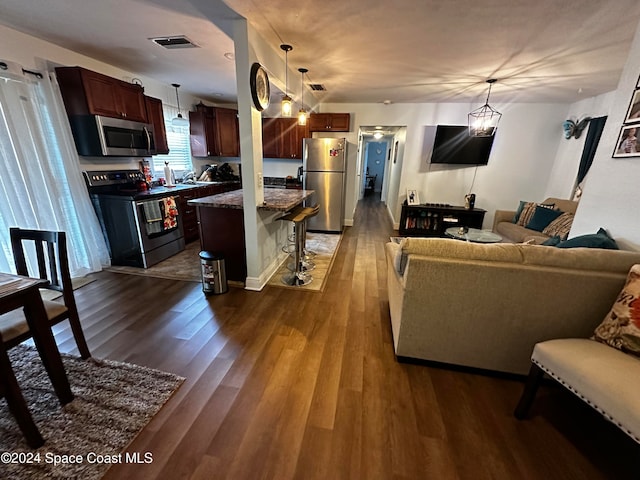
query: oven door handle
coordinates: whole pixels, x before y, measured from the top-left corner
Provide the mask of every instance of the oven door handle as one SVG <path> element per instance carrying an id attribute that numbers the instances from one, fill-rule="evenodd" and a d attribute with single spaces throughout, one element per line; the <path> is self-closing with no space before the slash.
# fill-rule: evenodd
<path id="1" fill-rule="evenodd" d="M 144 200 L 136 202 L 137 207 L 138 206 L 142 206 L 145 203 L 163 200 L 161 199 L 171 196 L 172 198 L 173 196 L 176 201 L 176 208 L 177 206 L 177 199 L 181 197 L 179 195 L 171 194 L 173 195 L 168 195 L 165 197 L 159 197 L 157 198 Z"/>

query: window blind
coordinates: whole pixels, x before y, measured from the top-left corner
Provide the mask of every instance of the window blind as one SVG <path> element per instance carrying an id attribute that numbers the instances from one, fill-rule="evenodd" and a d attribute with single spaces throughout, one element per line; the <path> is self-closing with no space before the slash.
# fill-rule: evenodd
<path id="1" fill-rule="evenodd" d="M 172 125 L 171 120 L 178 115 L 178 108 L 163 104 L 163 109 L 168 146 L 169 146 L 169 154 L 164 155 L 156 155 L 152 157 L 152 165 L 154 177 L 164 177 L 164 170 L 165 162 L 169 162 L 170 167 L 173 169 L 177 177 L 181 176 L 181 172 L 193 170 L 192 160 L 190 147 L 189 126 L 176 126 Z"/>

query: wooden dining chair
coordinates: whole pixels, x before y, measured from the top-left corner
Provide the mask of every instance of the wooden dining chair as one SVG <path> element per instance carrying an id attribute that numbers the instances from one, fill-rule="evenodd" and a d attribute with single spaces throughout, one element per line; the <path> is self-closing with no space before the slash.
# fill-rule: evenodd
<path id="1" fill-rule="evenodd" d="M 49 280 L 42 288 L 62 292 L 62 301 L 43 300 L 50 325 L 54 325 L 68 318 L 80 355 L 84 359 L 88 359 L 91 355 L 84 336 L 76 306 L 69 269 L 65 233 L 49 231 L 11 228 L 10 233 L 12 248 L 17 274 Z M 32 337 L 25 316 L 21 310 L 16 310 L 0 316 L 0 333 L 4 341 L 6 350 Z M 31 241 L 35 248 L 37 263 L 37 272 L 29 272 L 26 260 L 25 247 Z"/>
<path id="2" fill-rule="evenodd" d="M 0 397 L 5 397 L 9 408 L 30 447 L 37 448 L 44 444 L 44 440 L 39 431 L 28 409 L 27 405 L 17 381 L 5 348 L 0 348 Z M 0 344 L 4 343 L 0 337 Z"/>

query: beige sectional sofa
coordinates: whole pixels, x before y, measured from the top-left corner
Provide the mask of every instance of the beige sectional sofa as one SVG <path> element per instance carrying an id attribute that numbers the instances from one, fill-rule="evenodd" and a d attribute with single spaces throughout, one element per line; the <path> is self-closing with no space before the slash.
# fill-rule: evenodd
<path id="1" fill-rule="evenodd" d="M 540 244 L 551 237 L 550 236 L 535 230 L 528 229 L 523 226 L 513 223 L 513 219 L 516 212 L 515 210 L 496 210 L 494 217 L 493 231 L 503 237 L 503 242 L 520 243 L 531 242 L 536 244 Z M 575 214 L 579 202 L 569 200 L 550 197 L 540 203 L 548 205 L 553 204 L 555 209 Z"/>
<path id="2" fill-rule="evenodd" d="M 633 264 L 640 263 L 640 252 L 586 248 L 560 249 L 546 246 L 503 243 L 485 245 L 440 238 L 406 238 L 399 244 L 392 242 L 386 244 L 389 304 L 395 353 L 399 357 L 405 357 L 518 374 L 527 374 L 534 345 L 543 340 L 572 337 L 587 338 L 608 312 L 625 282 L 628 271 Z"/>

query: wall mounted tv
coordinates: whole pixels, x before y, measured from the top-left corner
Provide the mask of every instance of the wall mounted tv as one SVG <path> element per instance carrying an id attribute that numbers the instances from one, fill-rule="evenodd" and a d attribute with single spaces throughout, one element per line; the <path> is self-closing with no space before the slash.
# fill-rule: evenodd
<path id="1" fill-rule="evenodd" d="M 468 126 L 437 125 L 433 149 L 431 157 L 431 163 L 436 164 L 481 165 L 487 165 L 492 146 L 494 137 L 469 137 Z"/>

